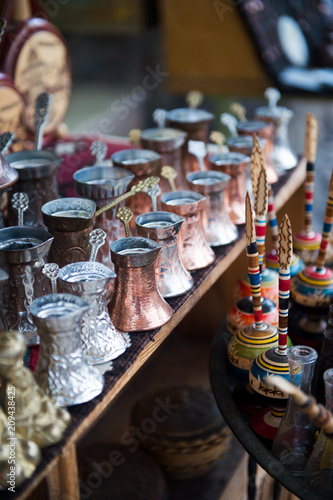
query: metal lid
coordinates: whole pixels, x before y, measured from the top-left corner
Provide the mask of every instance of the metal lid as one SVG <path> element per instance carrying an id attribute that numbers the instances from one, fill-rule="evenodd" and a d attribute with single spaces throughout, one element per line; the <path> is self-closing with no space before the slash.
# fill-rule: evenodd
<path id="1" fill-rule="evenodd" d="M 213 114 L 204 110 L 195 108 L 178 108 L 172 110 L 167 113 L 167 120 L 174 122 L 183 123 L 199 123 L 212 121 L 214 118 Z"/>

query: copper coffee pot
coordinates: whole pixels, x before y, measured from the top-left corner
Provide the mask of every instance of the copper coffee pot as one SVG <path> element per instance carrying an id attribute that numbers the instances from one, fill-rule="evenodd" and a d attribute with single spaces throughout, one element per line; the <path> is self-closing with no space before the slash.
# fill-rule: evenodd
<path id="1" fill-rule="evenodd" d="M 199 165 L 195 156 L 188 151 L 188 141 L 200 141 L 207 145 L 208 141 L 209 124 L 214 118 L 213 114 L 204 110 L 196 108 L 201 104 L 203 97 L 202 92 L 192 91 L 187 94 L 186 99 L 188 104 L 188 108 L 180 108 L 174 109 L 168 112 L 166 121 L 167 125 L 173 128 L 180 129 L 187 133 L 187 138 L 183 147 L 183 175 L 185 178 L 187 174 L 191 172 L 199 169 Z M 208 156 L 206 156 L 204 160 L 207 166 L 208 160 Z"/>
<path id="2" fill-rule="evenodd" d="M 155 260 L 162 247 L 156 242 L 142 237 L 128 237 L 116 241 L 111 244 L 111 259 L 115 266 L 115 271 L 117 275 L 113 295 L 109 306 L 109 310 L 113 323 L 120 331 L 131 332 L 150 330 L 160 327 L 170 320 L 173 314 L 173 310 L 164 300 L 158 290 L 155 273 Z"/>
<path id="3" fill-rule="evenodd" d="M 89 254 L 90 252 L 88 242 L 90 233 L 94 226 L 96 205 L 94 201 L 89 200 L 82 198 L 62 198 L 64 199 L 53 200 L 47 203 L 42 206 L 42 214 L 44 223 L 54 238 L 49 255 L 49 261 L 58 264 L 60 268 L 71 263 L 89 260 Z"/>
<path id="4" fill-rule="evenodd" d="M 206 198 L 199 193 L 188 191 L 175 191 L 162 195 L 161 202 L 163 210 L 175 213 L 185 219 L 179 234 L 179 245 L 181 258 L 187 270 L 192 271 L 206 267 L 214 262 L 215 258 L 215 254 L 206 241 L 204 235 L 201 220 L 201 213 L 206 203 Z"/>

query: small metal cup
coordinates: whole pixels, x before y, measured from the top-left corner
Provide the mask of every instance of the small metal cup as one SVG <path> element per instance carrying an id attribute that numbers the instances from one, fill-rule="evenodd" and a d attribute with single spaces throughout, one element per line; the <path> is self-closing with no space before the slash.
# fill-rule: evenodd
<path id="1" fill-rule="evenodd" d="M 30 307 L 34 299 L 50 292 L 49 282 L 43 274 L 42 269 L 47 261 L 48 255 L 53 239 L 52 235 L 42 229 L 26 226 L 15 226 L 7 228 L 0 229 L 0 266 L 3 270 L 1 281 L 3 303 L 1 304 L 2 322 L 5 330 L 18 330 L 23 334 L 27 345 L 34 345 L 39 344 L 39 340 L 36 327 L 32 320 L 30 312 Z"/>
<path id="2" fill-rule="evenodd" d="M 178 246 L 178 234 L 184 220 L 184 218 L 169 212 L 157 211 L 159 212 L 151 212 L 137 217 L 136 222 L 138 235 L 157 241 L 161 246 L 161 250 L 156 259 L 156 265 L 155 269 L 157 282 L 160 293 L 165 298 L 172 298 L 183 294 L 190 290 L 193 285 L 193 280 L 191 276 L 185 268 L 180 258 Z"/>
<path id="3" fill-rule="evenodd" d="M 56 179 L 56 173 L 62 161 L 60 157 L 53 152 L 45 151 L 21 151 L 6 155 L 6 159 L 11 167 L 17 171 L 18 175 L 18 180 L 14 185 L 9 195 L 8 214 L 8 225 L 15 225 L 17 216 L 15 212 L 11 207 L 11 198 L 14 193 L 19 192 L 26 192 L 29 198 L 29 207 L 25 215 L 25 225 L 45 227 L 41 213 L 41 209 L 42 205 L 51 200 L 55 199 L 59 196 Z"/>
<path id="4" fill-rule="evenodd" d="M 135 237 L 129 237 L 115 241 L 111 245 L 111 256 L 117 276 L 113 296 L 109 306 L 109 310 L 113 323 L 119 330 L 127 332 L 150 330 L 160 327 L 170 320 L 173 314 L 173 310 L 162 297 L 157 286 L 155 271 L 155 260 L 162 247 L 156 242 L 147 238 Z"/>
<path id="5" fill-rule="evenodd" d="M 159 176 L 162 164 L 162 157 L 154 151 L 143 149 L 129 149 L 115 152 L 111 158 L 114 166 L 123 168 L 131 172 L 135 177 L 128 186 L 128 190 L 134 185 L 150 176 Z M 152 211 L 153 207 L 151 198 L 146 192 L 140 192 L 128 199 L 125 204 L 130 208 L 133 214 L 133 217 L 130 223 L 131 232 L 135 235 L 136 231 L 135 220 L 136 216 Z"/>
<path id="6" fill-rule="evenodd" d="M 96 202 L 82 198 L 63 198 L 51 201 L 42 206 L 42 211 L 43 221 L 54 238 L 49 257 L 49 261 L 57 264 L 61 267 L 74 262 L 85 261 L 89 260 L 90 249 L 88 244 L 90 232 L 93 230 L 95 220 Z"/>
<path id="7" fill-rule="evenodd" d="M 214 262 L 215 258 L 215 254 L 206 241 L 204 235 L 201 220 L 201 213 L 206 203 L 206 198 L 202 195 L 198 193 L 190 191 L 176 191 L 162 195 L 161 200 L 163 210 L 178 214 L 183 217 L 185 220 L 179 233 L 179 245 L 181 258 L 187 270 L 192 271 L 206 267 Z"/>
<path id="8" fill-rule="evenodd" d="M 98 166 L 94 166 L 81 169 L 75 172 L 73 177 L 78 195 L 96 202 L 97 209 L 101 208 L 109 203 L 119 196 L 125 193 L 129 184 L 135 176 L 127 170 L 118 167 Z M 125 202 L 121 202 L 118 206 L 105 212 L 95 219 L 95 228 L 100 228 L 104 230 L 106 234 L 106 241 L 99 251 L 97 260 L 107 266 L 113 269 L 113 265 L 110 254 L 110 246 L 113 241 L 125 237 L 124 225 L 116 218 L 116 212 L 119 206 L 124 206 Z"/>
<path id="9" fill-rule="evenodd" d="M 205 239 L 211 247 L 229 244 L 238 237 L 238 232 L 236 227 L 231 221 L 225 210 L 224 197 L 224 192 L 227 187 L 230 180 L 230 176 L 220 172 L 211 170 L 203 172 L 194 172 L 187 175 L 187 182 L 190 189 L 199 193 L 206 197 L 207 201 L 202 213 L 201 219 L 205 237 Z"/>
<path id="10" fill-rule="evenodd" d="M 229 152 L 231 153 L 222 153 L 211 156 L 210 159 L 211 169 L 219 171 L 228 174 L 231 178 L 225 192 L 225 197 L 226 209 L 231 221 L 235 224 L 245 224 L 245 204 L 247 181 L 247 174 L 250 163 L 250 158 L 239 153 Z"/>
<path id="11" fill-rule="evenodd" d="M 184 144 L 187 137 L 187 132 L 173 128 L 162 127 L 164 128 L 154 128 L 141 131 L 140 141 L 143 147 L 143 148 L 155 151 L 161 155 L 163 165 L 168 165 L 174 167 L 177 173 L 177 187 L 183 190 L 186 186 L 185 177 L 182 166 L 182 147 Z M 169 186 L 166 180 L 161 179 L 161 189 L 162 193 L 169 191 Z"/>
<path id="12" fill-rule="evenodd" d="M 107 288 L 111 281 L 115 279 L 116 275 L 112 270 L 102 264 L 95 262 L 80 262 L 67 265 L 59 270 L 58 276 L 61 289 L 66 293 L 70 293 L 82 297 L 91 307 L 84 314 L 82 318 L 81 339 L 83 351 L 86 359 L 89 364 L 100 364 L 116 358 L 122 354 L 126 349 L 126 343 L 122 334 L 116 330 L 109 316 L 107 309 L 107 303 L 110 299 Z"/>

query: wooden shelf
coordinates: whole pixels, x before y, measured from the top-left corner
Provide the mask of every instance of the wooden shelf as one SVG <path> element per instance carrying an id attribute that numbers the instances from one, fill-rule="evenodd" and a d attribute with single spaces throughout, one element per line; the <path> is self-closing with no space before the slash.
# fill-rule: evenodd
<path id="1" fill-rule="evenodd" d="M 75 445 L 97 421 L 124 387 L 141 367 L 152 355 L 173 330 L 187 315 L 208 290 L 213 286 L 226 270 L 230 270 L 233 263 L 245 248 L 245 240 L 244 227 L 240 227 L 240 236 L 233 244 L 216 249 L 217 261 L 208 268 L 194 273 L 194 287 L 185 297 L 169 302 L 175 311 L 171 320 L 161 328 L 151 334 L 144 333 L 134 334 L 133 337 L 140 335 L 148 340 L 145 345 L 132 345 L 121 358 L 115 361 L 115 368 L 123 356 L 130 355 L 133 360 L 127 369 L 116 378 L 112 371 L 105 374 L 105 388 L 102 394 L 90 402 L 70 409 L 72 421 L 61 443 L 43 450 L 43 459 L 32 478 L 19 488 L 15 494 L 4 493 L 1 498 L 18 498 L 22 500 L 27 498 L 44 478 L 47 478 L 50 492 L 50 499 L 61 498 L 61 495 L 67 493 L 72 500 L 79 499 L 78 486 L 75 478 L 77 471 Z M 303 159 L 294 170 L 289 172 L 278 181 L 278 189 L 275 195 L 275 205 L 277 211 L 290 199 L 303 183 L 305 175 L 305 163 Z M 222 308 L 220 312 L 222 318 L 225 313 Z"/>

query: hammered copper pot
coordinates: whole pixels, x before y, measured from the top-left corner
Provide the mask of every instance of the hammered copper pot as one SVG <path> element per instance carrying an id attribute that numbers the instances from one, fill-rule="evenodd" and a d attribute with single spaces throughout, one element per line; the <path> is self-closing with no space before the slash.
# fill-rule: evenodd
<path id="1" fill-rule="evenodd" d="M 89 233 L 94 229 L 96 205 L 94 201 L 81 198 L 64 198 L 51 201 L 42 206 L 42 214 L 44 223 L 54 238 L 50 251 L 49 258 L 49 262 L 53 262 L 62 267 L 68 264 L 81 261 L 88 261 L 90 253 L 89 240 Z"/>
<path id="2" fill-rule="evenodd" d="M 248 172 L 251 159 L 243 154 L 231 152 L 229 153 L 222 153 L 211 156 L 210 159 L 211 169 L 219 171 L 228 174 L 231 178 L 229 183 L 225 191 L 225 201 L 227 213 L 234 224 L 245 224 L 245 202 L 248 177 Z"/>
<path id="3" fill-rule="evenodd" d="M 214 115 L 211 113 L 201 109 L 185 108 L 178 108 L 172 110 L 167 113 L 166 123 L 170 127 L 183 130 L 187 133 L 187 137 L 183 147 L 183 174 L 185 178 L 188 173 L 198 170 L 199 166 L 197 158 L 188 152 L 188 143 L 190 140 L 203 142 L 207 145 L 208 141 L 209 127 L 210 122 L 214 119 Z M 208 167 L 208 154 L 204 160 L 205 166 Z"/>
<path id="4" fill-rule="evenodd" d="M 176 180 L 177 188 L 182 189 L 186 188 L 185 176 L 182 166 L 182 147 L 184 144 L 187 137 L 187 133 L 181 130 L 174 128 L 155 128 L 143 130 L 141 133 L 140 141 L 143 148 L 155 151 L 161 155 L 163 165 L 166 165 L 174 167 L 177 173 L 177 178 Z M 162 193 L 169 191 L 169 185 L 167 181 L 162 178 L 160 184 Z"/>
<path id="5" fill-rule="evenodd" d="M 162 165 L 162 156 L 154 151 L 143 149 L 129 149 L 115 152 L 111 158 L 113 165 L 130 171 L 135 177 L 128 186 L 128 191 L 134 185 L 150 176 L 159 176 Z M 136 231 L 135 220 L 136 216 L 152 211 L 153 207 L 151 198 L 146 192 L 140 192 L 131 197 L 126 201 L 126 205 L 130 208 L 133 214 L 133 217 L 130 222 L 131 234 L 136 235 Z"/>
<path id="6" fill-rule="evenodd" d="M 260 138 L 265 141 L 262 147 L 266 163 L 267 171 L 268 182 L 272 184 L 278 181 L 278 175 L 273 166 L 271 160 L 273 149 L 274 132 L 274 128 L 272 124 L 262 121 L 256 120 L 249 120 L 251 121 L 239 122 L 237 126 L 237 131 L 240 136 L 244 135 L 247 136 L 255 134 Z"/>
<path id="7" fill-rule="evenodd" d="M 170 320 L 173 314 L 173 310 L 163 298 L 158 290 L 155 273 L 155 260 L 161 248 L 159 244 L 150 239 L 138 237 L 128 237 L 116 241 L 111 244 L 111 257 L 115 267 L 115 271 L 117 275 L 113 295 L 109 307 L 109 312 L 115 327 L 121 331 L 128 332 L 151 330 L 160 327 Z"/>
<path id="8" fill-rule="evenodd" d="M 162 195 L 161 200 L 163 210 L 175 213 L 185 219 L 179 233 L 179 245 L 181 258 L 185 266 L 188 271 L 194 271 L 198 269 L 204 268 L 213 263 L 215 259 L 215 254 L 208 244 L 204 236 L 201 220 L 201 212 L 206 204 L 206 198 L 199 193 L 188 191 L 176 191 Z"/>

